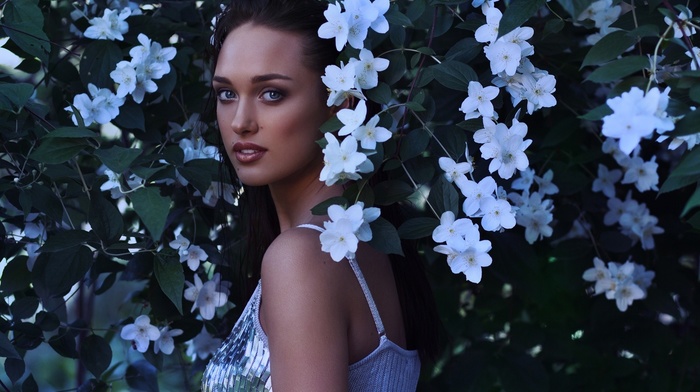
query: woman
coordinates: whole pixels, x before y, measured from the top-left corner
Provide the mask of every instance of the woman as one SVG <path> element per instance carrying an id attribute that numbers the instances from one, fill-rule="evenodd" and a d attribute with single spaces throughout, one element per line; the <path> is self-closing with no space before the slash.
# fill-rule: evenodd
<path id="1" fill-rule="evenodd" d="M 318 231 L 327 217 L 312 215 L 311 208 L 330 198 L 343 195 L 344 185 L 327 186 L 318 179 L 323 166 L 323 154 L 316 141 L 321 138 L 320 126 L 339 110 L 352 104 L 350 100 L 330 109 L 325 103 L 328 95 L 321 81 L 324 67 L 335 62 L 337 55 L 332 42 L 317 38 L 318 27 L 324 22 L 324 3 L 315 0 L 295 1 L 234 0 L 217 21 L 213 39 L 213 91 L 217 99 L 216 111 L 222 145 L 235 181 L 243 184 L 248 210 L 247 258 L 252 264 L 250 272 L 259 283 L 231 334 L 208 365 L 203 377 L 203 391 L 266 390 L 285 391 L 390 390 L 415 390 L 420 370 L 420 357 L 427 358 L 435 352 L 436 318 L 429 287 L 417 258 L 393 259 L 362 243 L 353 260 L 337 263 L 321 250 Z"/>

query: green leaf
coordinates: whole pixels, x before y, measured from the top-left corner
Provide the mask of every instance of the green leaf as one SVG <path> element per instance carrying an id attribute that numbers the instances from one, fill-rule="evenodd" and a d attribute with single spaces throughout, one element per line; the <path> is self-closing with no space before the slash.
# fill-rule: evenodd
<path id="1" fill-rule="evenodd" d="M 32 281 L 37 292 L 41 297 L 47 297 L 62 296 L 68 293 L 73 285 L 82 279 L 91 267 L 93 262 L 92 252 L 86 246 L 79 246 L 51 253 L 42 253 L 37 259 L 31 273 L 32 277 Z"/>
<path id="2" fill-rule="evenodd" d="M 575 21 L 590 4 L 592 2 L 589 0 L 556 0 L 569 14 Z"/>
<path id="3" fill-rule="evenodd" d="M 387 83 L 380 82 L 377 87 L 371 89 L 364 92 L 367 98 L 377 103 L 382 104 L 388 104 L 392 97 L 392 92 L 390 87 Z"/>
<path id="4" fill-rule="evenodd" d="M 327 211 L 330 206 L 335 204 L 343 206 L 349 206 L 349 201 L 345 197 L 340 196 L 336 197 L 332 197 L 318 204 L 311 209 L 312 215 L 327 215 Z"/>
<path id="5" fill-rule="evenodd" d="M 7 358 L 21 359 L 21 357 L 6 335 L 4 333 L 0 333 L 0 357 Z"/>
<path id="6" fill-rule="evenodd" d="M 37 5 L 37 1 L 31 0 L 14 0 L 6 3 L 3 9 L 3 28 L 5 32 L 15 44 L 30 55 L 38 57 L 44 64 L 48 64 L 49 54 L 51 49 L 49 40 L 43 30 L 44 17 L 41 11 Z"/>
<path id="7" fill-rule="evenodd" d="M 128 386 L 134 389 L 151 392 L 159 392 L 159 389 L 157 377 L 157 369 L 146 360 L 138 360 L 127 367 L 125 376 Z"/>
<path id="8" fill-rule="evenodd" d="M 118 146 L 114 146 L 106 150 L 100 149 L 95 150 L 95 155 L 111 170 L 115 173 L 120 174 L 127 170 L 136 158 L 140 156 L 143 150 L 139 148 L 126 148 Z"/>
<path id="9" fill-rule="evenodd" d="M 135 103 L 132 101 L 128 101 L 120 107 L 118 116 L 113 120 L 116 125 L 126 129 L 135 129 L 145 131 L 145 119 L 143 111 L 140 105 Z"/>
<path id="10" fill-rule="evenodd" d="M 186 167 L 178 167 L 178 173 L 180 174 L 193 186 L 203 195 L 206 193 L 212 182 L 212 178 L 210 174 L 202 170 L 197 168 Z"/>
<path id="11" fill-rule="evenodd" d="M 598 41 L 588 52 L 579 69 L 589 65 L 600 65 L 616 58 L 623 53 L 636 42 L 635 38 L 631 37 L 624 31 L 620 30 L 608 34 Z"/>
<path id="12" fill-rule="evenodd" d="M 94 239 L 91 233 L 81 230 L 62 230 L 51 234 L 47 239 L 43 246 L 38 250 L 42 252 L 54 252 L 67 249 L 87 243 L 89 241 Z"/>
<path id="13" fill-rule="evenodd" d="M 152 237 L 155 241 L 159 241 L 165 226 L 166 221 L 170 208 L 170 198 L 161 196 L 157 187 L 147 187 L 135 191 L 129 194 L 135 210 L 149 231 Z"/>
<path id="14" fill-rule="evenodd" d="M 613 111 L 607 104 L 603 104 L 578 117 L 581 119 L 591 121 L 596 121 L 600 120 L 604 117 L 613 113 Z"/>
<path id="15" fill-rule="evenodd" d="M 0 83 L 0 110 L 9 111 L 9 112 L 18 113 L 23 106 L 24 106 L 31 96 L 34 90 L 33 85 L 26 83 Z"/>
<path id="16" fill-rule="evenodd" d="M 185 285 L 185 279 L 182 265 L 177 256 L 171 258 L 159 253 L 154 264 L 154 273 L 160 287 L 163 292 L 176 307 L 180 314 L 183 314 L 182 301 L 183 289 Z"/>
<path id="17" fill-rule="evenodd" d="M 628 56 L 608 63 L 593 71 L 585 80 L 600 83 L 612 82 L 630 75 L 643 69 L 649 67 L 649 59 L 644 56 Z"/>
<path id="18" fill-rule="evenodd" d="M 675 124 L 675 129 L 671 132 L 666 135 L 670 136 L 681 136 L 695 134 L 700 133 L 700 110 L 695 110 L 689 112 L 681 119 Z"/>
<path id="19" fill-rule="evenodd" d="M 325 133 L 330 132 L 334 132 L 342 128 L 343 124 L 337 117 L 338 116 L 334 116 L 329 119 L 323 124 L 322 124 L 320 128 L 321 132 Z"/>
<path id="20" fill-rule="evenodd" d="M 700 181 L 700 149 L 695 149 L 686 154 L 678 165 L 670 174 L 659 190 L 659 194 L 670 192 Z"/>
<path id="21" fill-rule="evenodd" d="M 99 134 L 93 131 L 86 128 L 80 127 L 60 127 L 46 134 L 42 137 L 42 141 L 51 138 L 59 138 L 76 139 L 91 138 L 96 139 L 101 138 Z"/>
<path id="22" fill-rule="evenodd" d="M 395 227 L 389 222 L 383 218 L 379 217 L 378 219 L 370 223 L 370 227 L 372 231 L 372 238 L 369 242 L 374 248 L 388 254 L 394 254 L 403 255 L 400 239 Z"/>
<path id="23" fill-rule="evenodd" d="M 2 290 L 4 297 L 15 292 L 29 287 L 31 280 L 31 275 L 29 270 L 27 267 L 27 256 L 17 256 L 11 259 L 2 272 L 0 283 L 0 290 Z"/>
<path id="24" fill-rule="evenodd" d="M 433 231 L 440 223 L 438 219 L 429 217 L 419 217 L 417 218 L 413 218 L 406 221 L 399 227 L 398 232 L 401 239 L 414 240 L 432 236 Z"/>
<path id="25" fill-rule="evenodd" d="M 470 81 L 477 81 L 478 79 L 476 72 L 468 65 L 457 61 L 447 60 L 439 64 L 430 67 L 434 77 L 438 82 L 444 86 L 454 90 L 464 91 L 468 91 L 468 85 Z"/>
<path id="26" fill-rule="evenodd" d="M 10 380 L 11 384 L 14 384 L 21 379 L 24 374 L 26 366 L 24 360 L 20 359 L 12 358 L 6 358 L 4 366 L 7 375 Z"/>
<path id="27" fill-rule="evenodd" d="M 110 88 L 114 83 L 109 75 L 116 67 L 116 64 L 123 59 L 122 52 L 117 44 L 108 40 L 95 40 L 86 46 L 81 58 L 79 67 L 82 84 L 87 87 L 90 82 L 100 88 Z"/>
<path id="28" fill-rule="evenodd" d="M 468 37 L 459 41 L 452 46 L 447 52 L 445 56 L 446 59 L 460 62 L 465 63 L 473 59 L 482 52 L 482 48 L 481 43 L 477 42 L 473 37 Z"/>
<path id="29" fill-rule="evenodd" d="M 73 158 L 84 149 L 85 149 L 88 144 L 84 139 L 60 138 L 44 138 L 38 148 L 30 154 L 30 158 L 43 163 L 52 164 L 57 164 L 65 162 Z"/>
<path id="30" fill-rule="evenodd" d="M 93 334 L 84 338 L 84 339 L 80 347 L 80 358 L 81 362 L 95 377 L 99 377 L 110 365 L 112 358 L 112 351 L 109 344 L 103 337 Z"/>
<path id="31" fill-rule="evenodd" d="M 453 185 L 446 180 L 443 176 L 439 176 L 438 179 L 431 189 L 428 200 L 439 215 L 446 211 L 451 211 L 457 215 L 459 211 L 459 196 Z"/>
<path id="32" fill-rule="evenodd" d="M 103 243 L 103 245 L 108 245 L 115 242 L 120 238 L 124 231 L 124 225 L 122 216 L 116 206 L 102 196 L 102 193 L 93 191 L 88 215 L 88 219 L 93 231 Z"/>
<path id="33" fill-rule="evenodd" d="M 510 32 L 520 26 L 537 12 L 546 2 L 546 0 L 513 0 L 505 10 L 499 24 L 498 33 L 498 38 Z"/>
<path id="34" fill-rule="evenodd" d="M 681 212 L 681 216 L 685 216 L 687 215 L 689 211 L 698 206 L 700 206 L 700 187 L 698 187 L 688 200 L 685 205 L 683 211 Z"/>
<path id="35" fill-rule="evenodd" d="M 59 333 L 53 336 L 49 340 L 49 345 L 60 355 L 67 358 L 77 359 L 79 357 L 78 353 L 76 349 L 76 342 L 74 336 L 67 332 L 64 328 L 59 329 Z"/>
<path id="36" fill-rule="evenodd" d="M 22 384 L 22 392 L 39 392 L 39 389 L 37 384 L 32 374 L 29 374 L 29 375 Z"/>
<path id="37" fill-rule="evenodd" d="M 409 196 L 414 193 L 413 187 L 404 181 L 396 180 L 388 180 L 377 184 L 374 188 L 376 199 L 376 204 L 381 205 L 389 205 L 399 201 L 405 200 Z"/>
<path id="38" fill-rule="evenodd" d="M 405 15 L 400 12 L 398 7 L 396 4 L 392 4 L 388 11 L 384 15 L 388 22 L 393 25 L 399 25 L 404 27 L 408 27 L 412 26 L 411 20 Z"/>
<path id="39" fill-rule="evenodd" d="M 15 300 L 10 307 L 10 310 L 14 320 L 26 319 L 34 316 L 39 305 L 39 298 L 34 296 L 30 296 L 21 298 Z"/>
<path id="40" fill-rule="evenodd" d="M 426 150 L 430 139 L 430 135 L 422 129 L 415 129 L 402 138 L 400 142 L 400 156 L 403 161 L 406 161 L 419 155 L 423 154 Z"/>

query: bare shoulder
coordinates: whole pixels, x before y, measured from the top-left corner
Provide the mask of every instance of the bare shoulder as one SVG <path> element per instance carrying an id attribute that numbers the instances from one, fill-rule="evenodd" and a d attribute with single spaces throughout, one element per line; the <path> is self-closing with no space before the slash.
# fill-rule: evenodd
<path id="1" fill-rule="evenodd" d="M 351 271 L 347 263 L 336 263 L 321 248 L 318 232 L 310 229 L 294 228 L 283 232 L 271 245 L 264 256 L 261 274 L 262 282 L 262 300 L 260 310 L 260 320 L 268 336 L 275 389 L 286 390 L 329 391 L 346 389 L 348 357 L 347 333 L 349 316 L 347 301 L 344 295 Z"/>

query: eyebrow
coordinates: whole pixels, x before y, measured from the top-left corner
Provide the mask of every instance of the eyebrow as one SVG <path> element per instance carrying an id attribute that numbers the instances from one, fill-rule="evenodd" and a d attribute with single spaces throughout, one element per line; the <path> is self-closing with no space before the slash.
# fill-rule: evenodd
<path id="1" fill-rule="evenodd" d="M 287 80 L 292 80 L 292 78 L 288 76 L 282 74 L 274 73 L 258 75 L 252 77 L 250 81 L 254 84 L 278 79 Z M 232 84 L 228 78 L 221 76 L 215 76 L 213 77 L 213 81 L 226 84 Z"/>

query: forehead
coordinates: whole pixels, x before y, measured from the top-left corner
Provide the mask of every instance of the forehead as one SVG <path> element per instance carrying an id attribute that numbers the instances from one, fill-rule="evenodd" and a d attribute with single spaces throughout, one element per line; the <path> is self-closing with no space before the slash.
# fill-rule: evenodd
<path id="1" fill-rule="evenodd" d="M 278 73 L 295 75 L 301 73 L 312 73 L 304 64 L 303 38 L 300 34 L 273 29 L 265 26 L 247 23 L 235 29 L 229 33 L 223 43 L 217 60 L 216 69 L 216 74 L 229 73 L 246 73 L 255 74 Z"/>

